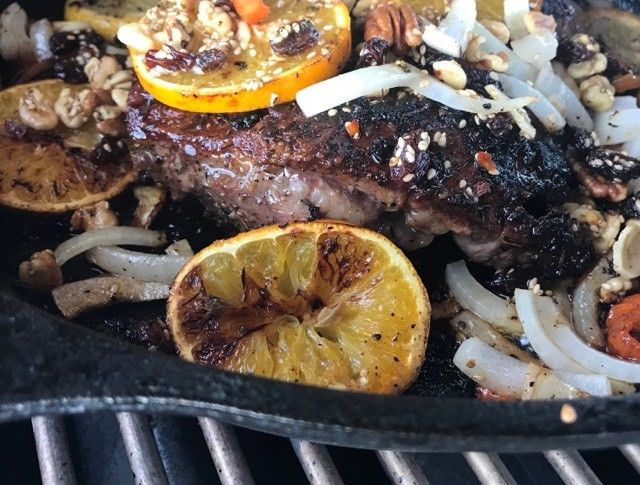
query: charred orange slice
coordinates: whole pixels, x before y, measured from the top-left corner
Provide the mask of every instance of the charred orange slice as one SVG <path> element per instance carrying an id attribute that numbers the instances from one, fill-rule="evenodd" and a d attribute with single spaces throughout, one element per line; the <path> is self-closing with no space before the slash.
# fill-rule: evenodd
<path id="1" fill-rule="evenodd" d="M 104 38 L 110 41 L 114 39 L 120 26 L 126 23 L 135 22 L 139 20 L 147 10 L 156 5 L 157 0 L 67 0 L 65 5 L 64 16 L 65 20 L 84 22 L 86 23 Z"/>
<path id="2" fill-rule="evenodd" d="M 49 80 L 11 87 L 0 92 L 0 205 L 33 212 L 64 212 L 110 198 L 121 192 L 137 175 L 129 162 L 97 166 L 88 161 L 88 153 L 101 139 L 93 121 L 89 120 L 80 129 L 71 129 L 59 122 L 55 128 L 22 137 L 9 136 L 5 123 L 20 123 L 18 109 L 21 97 L 30 89 L 36 89 L 53 104 L 65 87 L 76 94 L 87 86 L 68 85 L 58 80 Z"/>
<path id="3" fill-rule="evenodd" d="M 174 281 L 168 303 L 168 323 L 181 355 L 186 360 L 221 369 L 317 386 L 365 391 L 375 393 L 397 393 L 406 388 L 414 379 L 424 359 L 430 319 L 430 306 L 426 290 L 411 264 L 400 250 L 386 238 L 369 230 L 329 221 L 318 221 L 262 228 L 214 243 L 200 252 L 183 268 Z"/>
<path id="4" fill-rule="evenodd" d="M 185 33 L 181 37 L 189 38 L 188 53 L 168 50 L 164 33 L 151 30 L 149 19 L 122 27 L 117 37 L 129 47 L 134 69 L 144 89 L 159 101 L 169 106 L 186 111 L 215 113 L 249 111 L 293 100 L 298 90 L 341 72 L 349 57 L 351 46 L 350 19 L 348 9 L 339 0 L 266 0 L 271 12 L 266 21 L 249 27 L 232 11 L 207 13 L 182 12 L 189 21 L 180 24 Z M 222 64 L 212 69 L 194 59 L 208 49 L 225 52 L 226 57 Z M 159 16 L 157 9 L 165 8 L 166 1 L 155 8 L 154 18 Z M 179 68 L 178 63 L 192 65 L 189 69 Z M 148 57 L 159 48 L 152 62 Z M 216 20 L 207 24 L 212 17 Z"/>

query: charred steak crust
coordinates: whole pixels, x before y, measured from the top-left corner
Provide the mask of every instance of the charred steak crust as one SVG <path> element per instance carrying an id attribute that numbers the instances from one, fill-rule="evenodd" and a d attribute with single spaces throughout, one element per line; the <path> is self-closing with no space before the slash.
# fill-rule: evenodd
<path id="1" fill-rule="evenodd" d="M 179 111 L 156 102 L 137 85 L 130 93 L 127 115 L 128 131 L 134 143 L 133 158 L 140 168 L 149 170 L 177 194 L 193 193 L 207 204 L 235 217 L 246 227 L 321 217 L 333 217 L 364 225 L 373 225 L 383 212 L 394 211 L 413 228 L 438 234 L 450 231 L 475 243 L 499 239 L 509 231 L 513 214 L 527 213 L 533 222 L 566 199 L 572 178 L 564 156 L 565 144 L 561 137 L 553 138 L 539 126 L 537 139 L 530 141 L 520 136 L 517 129 L 503 130 L 497 137 L 489 120 L 446 108 L 425 98 L 398 90 L 380 98 L 360 98 L 341 108 L 307 119 L 293 102 L 245 115 L 209 115 Z M 496 254 L 488 254 L 479 259 L 490 262 Z M 357 131 L 345 129 L 345 124 L 357 127 Z M 528 234 L 535 237 L 534 228 Z"/>

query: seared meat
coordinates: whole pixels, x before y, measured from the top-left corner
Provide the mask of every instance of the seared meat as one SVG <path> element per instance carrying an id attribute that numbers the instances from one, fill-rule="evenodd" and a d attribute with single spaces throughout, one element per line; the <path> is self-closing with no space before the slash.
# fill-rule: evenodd
<path id="1" fill-rule="evenodd" d="M 450 110 L 427 99 L 400 91 L 375 99 L 359 99 L 344 108 L 307 119 L 292 102 L 245 116 L 231 117 L 183 112 L 158 104 L 138 86 L 130 94 L 127 118 L 129 133 L 135 144 L 133 155 L 138 166 L 149 171 L 177 194 L 194 193 L 208 206 L 239 220 L 244 227 L 322 217 L 343 219 L 356 224 L 374 226 L 386 212 L 397 212 L 396 220 L 405 222 L 411 229 L 439 234 L 450 231 L 463 238 L 472 258 L 475 246 L 490 243 L 490 250 L 475 254 L 474 260 L 497 263 L 508 245 L 510 261 L 516 252 L 502 235 L 510 233 L 513 214 L 529 214 L 530 226 L 536 226 L 536 217 L 566 199 L 572 174 L 564 159 L 564 147 L 539 128 L 537 139 L 529 141 L 520 136 L 508 117 L 482 120 L 467 113 Z M 525 237 L 536 238 L 534 228 Z"/>

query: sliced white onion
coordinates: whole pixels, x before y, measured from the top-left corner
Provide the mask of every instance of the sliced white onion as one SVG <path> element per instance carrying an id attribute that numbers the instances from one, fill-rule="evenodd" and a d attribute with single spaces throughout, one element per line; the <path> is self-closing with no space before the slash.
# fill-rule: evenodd
<path id="1" fill-rule="evenodd" d="M 154 247 L 159 247 L 166 244 L 166 237 L 162 232 L 139 228 L 123 226 L 117 226 L 88 231 L 73 237 L 62 243 L 56 248 L 54 253 L 58 265 L 61 266 L 70 259 L 94 247 L 100 246 L 127 245 Z"/>
<path id="2" fill-rule="evenodd" d="M 578 86 L 575 80 L 568 73 L 565 66 L 561 62 L 555 61 L 551 63 L 551 67 L 554 73 L 563 81 L 566 86 L 570 88 L 575 95 L 579 98 L 582 97 Z"/>
<path id="3" fill-rule="evenodd" d="M 460 51 L 463 52 L 466 50 L 476 19 L 477 12 L 476 5 L 476 0 L 453 0 L 450 5 L 450 9 L 444 19 L 441 20 L 438 27 L 444 34 L 456 40 L 460 47 Z"/>
<path id="4" fill-rule="evenodd" d="M 604 375 L 610 378 L 630 383 L 640 383 L 640 364 L 616 358 L 610 355 L 595 349 L 583 341 L 572 329 L 565 325 L 560 325 L 556 327 L 552 327 L 552 337 L 555 343 L 569 356 L 592 372 Z"/>
<path id="5" fill-rule="evenodd" d="M 190 245 L 187 239 L 181 239 L 170 245 L 164 250 L 167 255 L 171 255 L 187 257 L 192 257 L 194 254 L 193 250 Z"/>
<path id="6" fill-rule="evenodd" d="M 396 87 L 407 87 L 430 99 L 457 110 L 481 114 L 491 114 L 521 108 L 536 100 L 532 97 L 520 98 L 498 101 L 478 96 L 472 96 L 465 92 L 456 90 L 428 75 L 427 73 L 405 63 L 398 62 L 379 66 L 372 66 L 348 72 L 305 88 L 297 93 L 296 100 L 306 117 L 310 117 L 351 100 Z"/>
<path id="7" fill-rule="evenodd" d="M 462 53 L 462 49 L 460 44 L 457 40 L 441 31 L 434 25 L 430 23 L 426 23 L 423 30 L 422 39 L 426 45 L 437 51 L 456 58 L 460 57 Z"/>
<path id="8" fill-rule="evenodd" d="M 541 33 L 530 34 L 516 40 L 511 40 L 511 47 L 516 55 L 525 61 L 530 63 L 539 68 L 543 67 L 550 61 L 556 57 L 558 45 L 558 41 L 554 33 L 550 31 L 545 31 Z"/>
<path id="9" fill-rule="evenodd" d="M 633 279 L 640 276 L 640 220 L 636 219 L 630 219 L 626 221 L 624 229 L 620 233 L 616 241 L 613 246 L 613 269 L 622 277 L 628 279 Z"/>
<path id="10" fill-rule="evenodd" d="M 638 108 L 637 101 L 635 96 L 616 96 L 612 105 L 611 109 L 612 111 L 619 110 L 635 109 Z"/>
<path id="11" fill-rule="evenodd" d="M 636 138 L 636 139 L 623 143 L 621 149 L 625 152 L 630 156 L 634 158 L 640 158 L 640 137 Z"/>
<path id="12" fill-rule="evenodd" d="M 601 284 L 607 281 L 612 277 L 609 272 L 610 264 L 610 259 L 604 256 L 588 274 L 579 281 L 573 293 L 572 312 L 573 327 L 577 334 L 589 344 L 598 348 L 603 348 L 605 343 L 603 333 L 598 323 L 598 305 L 599 301 L 598 292 Z"/>
<path id="13" fill-rule="evenodd" d="M 6 61 L 33 62 L 34 57 L 33 48 L 33 44 L 27 33 L 27 25 L 28 19 L 25 10 L 20 7 L 15 1 L 5 8 L 0 15 L 0 54 Z"/>
<path id="14" fill-rule="evenodd" d="M 540 364 L 540 361 L 531 354 L 521 348 L 511 340 L 507 338 L 488 322 L 484 320 L 468 310 L 464 310 L 449 321 L 454 329 L 469 338 L 474 337 L 478 338 L 487 344 L 504 354 L 514 357 L 523 362 Z"/>
<path id="15" fill-rule="evenodd" d="M 37 60 L 40 61 L 53 57 L 53 54 L 50 48 L 49 41 L 53 33 L 52 25 L 48 19 L 41 19 L 31 24 L 29 31 L 29 35 L 33 43 L 34 53 Z"/>
<path id="16" fill-rule="evenodd" d="M 585 129 L 589 131 L 593 130 L 593 121 L 578 97 L 575 94 L 551 69 L 542 69 L 539 72 L 534 84 L 534 88 L 541 92 L 562 114 L 565 118 L 568 124 L 572 126 Z"/>
<path id="17" fill-rule="evenodd" d="M 631 141 L 640 137 L 640 107 L 633 109 L 615 110 L 604 113 L 598 113 L 595 117 L 594 122 L 595 130 L 602 144 L 608 145 L 621 143 Z"/>
<path id="18" fill-rule="evenodd" d="M 612 385 L 610 380 L 605 376 L 593 373 L 585 374 L 581 374 L 562 371 L 554 371 L 554 374 L 562 381 L 593 396 L 608 396 L 612 395 Z"/>
<path id="19" fill-rule="evenodd" d="M 545 330 L 549 326 L 568 324 L 565 317 L 560 313 L 550 297 L 536 296 L 531 290 L 515 289 L 515 295 L 516 309 L 525 333 L 531 345 L 542 361 L 550 368 L 556 370 L 562 370 L 575 373 L 589 373 L 589 371 L 570 358 L 557 347 Z"/>
<path id="20" fill-rule="evenodd" d="M 515 305 L 497 296 L 482 286 L 470 273 L 464 261 L 457 261 L 446 266 L 445 279 L 452 294 L 461 306 L 501 329 L 511 333 L 522 333 L 522 327 L 516 313 Z"/>
<path id="21" fill-rule="evenodd" d="M 511 97 L 516 97 L 531 96 L 536 97 L 536 101 L 526 106 L 539 120 L 549 132 L 554 133 L 562 129 L 566 124 L 566 120 L 558 110 L 549 101 L 544 95 L 535 89 L 526 82 L 509 75 L 502 74 L 498 74 L 499 80 L 505 93 Z"/>
<path id="22" fill-rule="evenodd" d="M 128 276 L 140 281 L 165 283 L 169 285 L 183 266 L 189 261 L 190 257 L 186 256 L 149 254 L 125 249 L 113 246 L 91 248 L 87 253 L 87 258 L 93 263 L 110 273 L 116 275 Z"/>
<path id="23" fill-rule="evenodd" d="M 454 364 L 465 374 L 479 384 L 505 397 L 535 399 L 568 398 L 583 397 L 585 393 L 555 377 L 552 372 L 546 370 L 534 364 L 527 364 L 507 355 L 503 354 L 477 338 L 469 338 L 461 343 L 453 359 Z"/>
<path id="24" fill-rule="evenodd" d="M 518 39 L 527 35 L 527 29 L 524 20 L 525 16 L 529 11 L 529 5 L 528 0 L 504 0 L 503 3 L 504 17 L 504 21 L 510 33 L 511 39 Z"/>
<path id="25" fill-rule="evenodd" d="M 526 62 L 519 57 L 508 47 L 483 26 L 479 22 L 475 22 L 473 33 L 484 38 L 485 42 L 482 45 L 482 50 L 490 54 L 499 54 L 503 53 L 507 56 L 508 66 L 506 73 L 523 80 L 535 81 L 539 69 L 531 64 Z"/>

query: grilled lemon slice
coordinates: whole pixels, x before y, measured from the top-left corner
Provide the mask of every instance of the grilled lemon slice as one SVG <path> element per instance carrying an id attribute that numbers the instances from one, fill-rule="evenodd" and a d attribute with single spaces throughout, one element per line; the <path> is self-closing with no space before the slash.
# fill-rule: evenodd
<path id="1" fill-rule="evenodd" d="M 148 9 L 156 5 L 157 0 L 66 0 L 64 15 L 65 20 L 85 22 L 98 33 L 109 41 L 114 39 L 120 26 L 126 23 L 134 22 L 140 19 Z"/>
<path id="2" fill-rule="evenodd" d="M 168 302 L 168 323 L 181 355 L 186 360 L 221 369 L 318 386 L 358 390 L 376 393 L 397 393 L 406 388 L 414 379 L 424 359 L 429 326 L 430 306 L 426 290 L 411 264 L 400 250 L 386 238 L 369 230 L 327 221 L 260 228 L 214 243 L 197 254 L 182 270 L 175 279 Z"/>
<path id="3" fill-rule="evenodd" d="M 89 120 L 80 129 L 69 129 L 61 123 L 52 130 L 40 133 L 40 138 L 34 139 L 27 137 L 23 139 L 8 136 L 5 132 L 5 122 L 19 122 L 18 109 L 20 99 L 26 91 L 35 87 L 51 102 L 55 101 L 63 88 L 69 88 L 76 94 L 87 86 L 80 85 L 68 85 L 58 80 L 48 80 L 11 87 L 0 92 L 0 205 L 35 212 L 62 212 L 72 210 L 110 198 L 121 192 L 137 175 L 129 162 L 96 167 L 86 162 L 87 154 L 101 139 L 93 121 Z"/>

